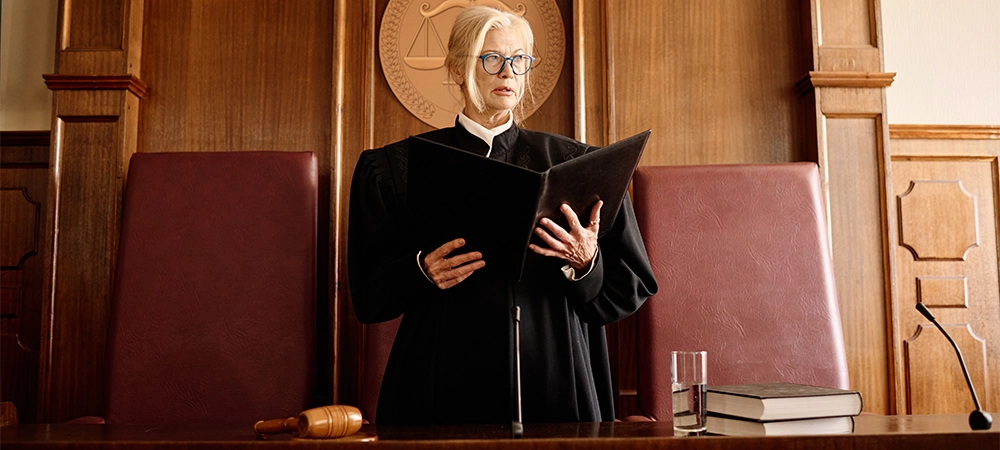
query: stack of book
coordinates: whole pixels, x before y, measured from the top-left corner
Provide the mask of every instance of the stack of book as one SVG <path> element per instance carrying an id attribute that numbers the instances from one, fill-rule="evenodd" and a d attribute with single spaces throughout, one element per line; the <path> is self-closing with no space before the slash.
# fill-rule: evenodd
<path id="1" fill-rule="evenodd" d="M 860 393 L 855 391 L 779 382 L 771 383 L 719 386 L 709 387 L 707 394 L 707 432 L 713 434 L 747 436 L 849 433 L 853 431 L 854 422 L 853 417 L 861 413 L 863 402 Z"/>

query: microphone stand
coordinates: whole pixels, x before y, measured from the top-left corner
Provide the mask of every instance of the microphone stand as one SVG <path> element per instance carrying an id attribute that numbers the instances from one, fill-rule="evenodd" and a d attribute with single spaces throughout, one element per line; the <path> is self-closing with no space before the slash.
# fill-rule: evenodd
<path id="1" fill-rule="evenodd" d="M 521 404 L 521 392 L 520 347 L 519 336 L 520 309 L 517 305 L 512 307 L 512 315 L 514 323 L 515 335 L 515 358 L 514 362 L 515 378 L 516 417 L 512 422 L 511 433 L 512 439 L 519 439 L 523 437 L 522 411 Z"/>
<path id="2" fill-rule="evenodd" d="M 982 410 L 967 368 L 959 348 L 955 342 L 937 321 L 923 303 L 918 302 L 915 307 L 923 316 L 929 320 L 943 333 L 954 349 L 958 356 L 961 367 L 973 398 L 974 404 L 976 409 L 970 413 L 969 419 L 970 427 L 974 430 L 987 430 L 991 428 L 992 422 L 992 418 L 990 414 Z"/>

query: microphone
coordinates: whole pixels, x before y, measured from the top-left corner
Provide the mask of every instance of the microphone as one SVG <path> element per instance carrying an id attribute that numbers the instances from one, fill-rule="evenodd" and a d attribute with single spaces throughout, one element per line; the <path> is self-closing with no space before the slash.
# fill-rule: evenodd
<path id="1" fill-rule="evenodd" d="M 254 431 L 259 436 L 266 434 L 279 434 L 289 432 L 297 433 L 297 437 L 306 438 L 325 439 L 338 438 L 353 434 L 360 430 L 362 423 L 362 416 L 358 408 L 345 405 L 332 405 L 309 409 L 300 413 L 297 417 L 290 417 L 282 419 L 261 420 L 254 424 Z"/>
<path id="2" fill-rule="evenodd" d="M 956 343 L 937 321 L 923 303 L 918 302 L 915 307 L 922 315 L 930 321 L 941 331 L 951 344 L 958 356 L 960 364 L 972 396 L 976 409 L 970 413 L 969 422 L 971 429 L 976 430 L 987 430 L 991 428 L 992 422 L 992 418 L 990 414 L 982 410 L 972 382 L 962 355 Z"/>
<path id="3" fill-rule="evenodd" d="M 511 434 L 513 439 L 518 439 L 523 437 L 522 411 L 521 407 L 520 352 L 519 334 L 520 310 L 519 306 L 513 306 L 512 310 L 515 332 L 515 358 L 514 362 L 515 376 L 516 416 L 515 420 L 512 421 Z"/>

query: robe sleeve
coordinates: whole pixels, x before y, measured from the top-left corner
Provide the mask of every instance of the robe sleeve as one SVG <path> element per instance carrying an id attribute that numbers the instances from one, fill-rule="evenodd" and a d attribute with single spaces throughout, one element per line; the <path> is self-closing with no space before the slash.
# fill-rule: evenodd
<path id="1" fill-rule="evenodd" d="M 656 293 L 657 286 L 636 221 L 630 198 L 626 195 L 610 231 L 598 240 L 599 249 L 597 262 L 592 272 L 581 280 L 568 283 L 568 296 L 578 315 L 585 322 L 596 325 L 605 325 L 625 318 L 634 313 L 648 297 Z"/>
<path id="2" fill-rule="evenodd" d="M 417 257 L 418 250 L 407 242 L 405 230 L 405 207 L 401 198 L 399 183 L 393 176 L 386 149 L 367 150 L 361 155 L 353 176 L 350 195 L 348 241 L 348 271 L 351 295 L 356 314 L 362 323 L 375 323 L 391 320 L 401 315 L 408 308 L 408 304 L 427 297 L 423 293 L 436 288 L 425 277 L 418 266 Z"/>

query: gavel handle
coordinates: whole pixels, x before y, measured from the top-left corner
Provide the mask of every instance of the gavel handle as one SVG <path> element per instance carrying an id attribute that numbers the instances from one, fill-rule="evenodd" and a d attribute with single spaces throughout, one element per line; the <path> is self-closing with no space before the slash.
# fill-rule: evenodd
<path id="1" fill-rule="evenodd" d="M 254 424 L 254 431 L 259 436 L 266 434 L 278 434 L 290 432 L 296 432 L 298 429 L 298 419 L 295 417 L 289 417 L 285 419 L 279 419 L 263 420 L 259 421 Z"/>

